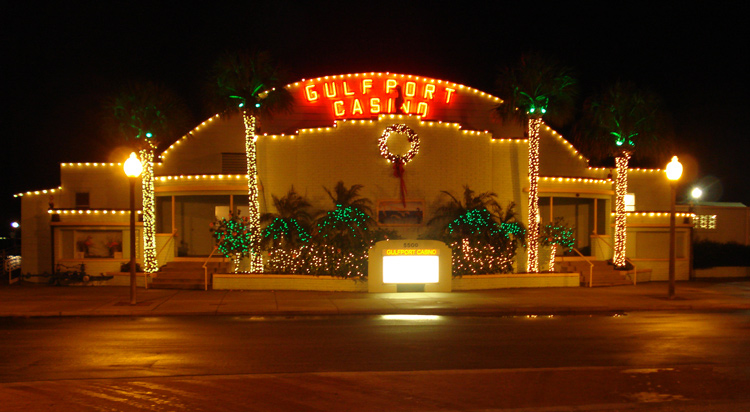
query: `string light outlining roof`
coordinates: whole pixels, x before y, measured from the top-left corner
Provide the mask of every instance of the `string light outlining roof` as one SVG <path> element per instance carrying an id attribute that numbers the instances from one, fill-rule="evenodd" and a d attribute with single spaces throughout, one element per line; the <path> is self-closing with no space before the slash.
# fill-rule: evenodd
<path id="1" fill-rule="evenodd" d="M 111 214 L 112 215 L 122 215 L 131 213 L 129 210 L 115 209 L 49 209 L 47 214 L 80 215 L 84 214 L 89 215 L 93 214 L 96 215 L 102 214 L 103 215 Z M 141 209 L 136 212 L 138 214 L 142 214 Z"/>
<path id="2" fill-rule="evenodd" d="M 55 193 L 62 190 L 62 185 L 57 188 L 47 189 L 34 191 L 30 191 L 19 193 L 14 194 L 13 196 L 15 197 L 19 197 L 37 195 Z"/>

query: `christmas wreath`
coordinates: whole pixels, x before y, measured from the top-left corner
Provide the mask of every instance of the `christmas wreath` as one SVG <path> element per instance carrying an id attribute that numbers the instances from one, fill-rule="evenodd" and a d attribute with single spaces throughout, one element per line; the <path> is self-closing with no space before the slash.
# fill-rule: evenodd
<path id="1" fill-rule="evenodd" d="M 420 143 L 418 136 L 413 130 L 404 124 L 396 124 L 386 127 L 378 142 L 381 155 L 393 165 L 394 172 L 394 176 L 400 179 L 401 198 L 405 208 L 406 203 L 405 201 L 406 189 L 404 179 L 404 165 L 413 159 L 418 152 Z M 387 146 L 387 141 L 392 133 L 396 133 L 405 134 L 410 144 L 410 149 L 403 155 L 397 155 L 390 152 Z"/>

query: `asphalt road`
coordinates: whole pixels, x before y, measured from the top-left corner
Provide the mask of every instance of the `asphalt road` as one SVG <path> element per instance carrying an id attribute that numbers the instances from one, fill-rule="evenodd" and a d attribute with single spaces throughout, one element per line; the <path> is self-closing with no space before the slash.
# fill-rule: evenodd
<path id="1" fill-rule="evenodd" d="M 748 410 L 750 399 L 750 313 L 641 312 L 636 314 L 550 317 L 322 317 L 318 318 L 184 317 L 0 319 L 0 403 L 14 410 L 496 410 L 515 408 L 542 410 Z"/>

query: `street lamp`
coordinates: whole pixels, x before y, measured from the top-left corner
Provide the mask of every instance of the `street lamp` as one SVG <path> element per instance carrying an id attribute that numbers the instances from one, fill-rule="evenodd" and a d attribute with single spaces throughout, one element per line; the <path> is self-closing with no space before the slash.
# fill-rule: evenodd
<path id="1" fill-rule="evenodd" d="M 694 201 L 698 201 L 702 196 L 703 194 L 703 190 L 699 187 L 694 187 L 691 192 L 691 197 Z"/>
<path id="2" fill-rule="evenodd" d="M 135 261 L 136 254 L 135 251 L 136 246 L 135 241 L 135 217 L 136 213 L 135 206 L 135 184 L 142 171 L 142 164 L 133 151 L 124 164 L 124 172 L 129 179 L 130 195 L 130 260 L 129 264 L 130 276 L 130 305 L 136 305 L 136 284 Z"/>
<path id="3" fill-rule="evenodd" d="M 690 217 L 685 219 L 691 219 L 690 234 L 690 280 L 695 279 L 694 262 L 694 242 L 695 220 L 695 204 L 699 201 L 703 194 L 703 190 L 699 187 L 694 187 L 691 191 L 690 195 L 689 210 Z"/>
<path id="4" fill-rule="evenodd" d="M 677 156 L 673 156 L 671 162 L 666 165 L 666 173 L 667 177 L 670 182 L 671 191 L 670 212 L 670 226 L 669 261 L 669 288 L 668 295 L 669 299 L 673 299 L 675 292 L 675 216 L 676 188 L 677 182 L 681 177 L 683 168 L 681 163 L 678 160 Z"/>

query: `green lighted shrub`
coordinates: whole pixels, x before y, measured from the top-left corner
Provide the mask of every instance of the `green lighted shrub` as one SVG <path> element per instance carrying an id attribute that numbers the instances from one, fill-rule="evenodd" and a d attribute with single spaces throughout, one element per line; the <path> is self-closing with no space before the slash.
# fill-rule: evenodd
<path id="1" fill-rule="evenodd" d="M 239 213 L 235 214 L 230 213 L 229 218 L 222 218 L 217 221 L 211 223 L 209 229 L 213 237 L 219 252 L 224 256 L 233 260 L 233 269 L 235 273 L 239 273 L 240 264 L 241 260 L 253 253 L 252 237 L 249 226 L 249 222 L 247 217 L 240 217 Z"/>
<path id="2" fill-rule="evenodd" d="M 264 250 L 268 251 L 266 273 L 302 274 L 318 276 L 325 275 L 356 279 L 367 278 L 368 256 L 369 250 L 376 242 L 395 238 L 395 232 L 379 227 L 373 218 L 370 206 L 370 200 L 359 196 L 362 185 L 354 185 L 348 188 L 341 181 L 331 190 L 325 189 L 335 206 L 332 210 L 318 213 L 319 217 L 313 221 L 305 210 L 309 207 L 309 203 L 291 190 L 283 199 L 273 198 L 278 214 L 268 214 L 267 219 L 272 221 L 264 230 L 262 243 Z"/>
<path id="3" fill-rule="evenodd" d="M 441 192 L 448 197 L 448 201 L 437 208 L 435 215 L 428 223 L 433 232 L 428 237 L 445 242 L 452 250 L 452 271 L 454 276 L 479 274 L 510 273 L 513 269 L 513 262 L 517 249 L 525 240 L 525 229 L 518 219 L 512 201 L 504 211 L 496 200 L 497 194 L 490 192 L 476 193 L 467 186 L 464 186 L 463 198 L 460 199 L 446 191 Z"/>
<path id="4" fill-rule="evenodd" d="M 750 266 L 750 247 L 733 242 L 725 243 L 721 243 L 708 240 L 696 240 L 693 245 L 694 251 L 694 267 L 698 269 L 715 267 L 736 266 Z"/>

